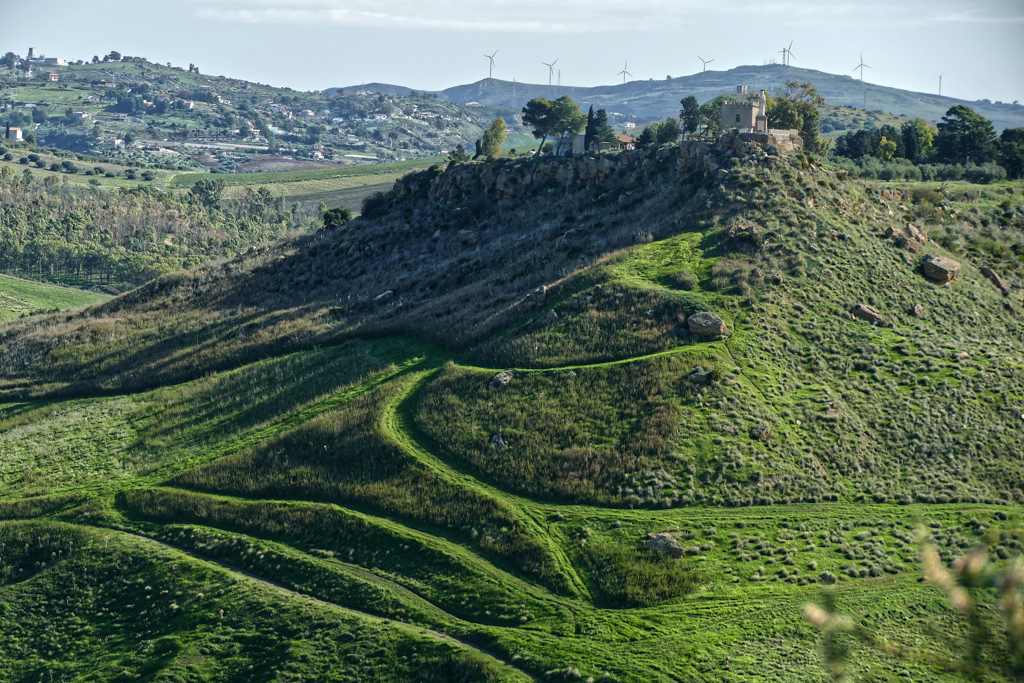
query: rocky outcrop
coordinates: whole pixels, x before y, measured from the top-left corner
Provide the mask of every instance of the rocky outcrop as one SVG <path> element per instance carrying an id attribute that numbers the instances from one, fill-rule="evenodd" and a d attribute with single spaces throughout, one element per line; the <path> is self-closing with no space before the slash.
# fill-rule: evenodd
<path id="1" fill-rule="evenodd" d="M 857 304 L 850 311 L 852 316 L 873 324 L 880 324 L 885 322 L 884 316 L 875 308 L 869 305 L 863 304 Z"/>
<path id="2" fill-rule="evenodd" d="M 503 388 L 509 384 L 512 379 L 514 374 L 512 370 L 503 370 L 494 376 L 488 385 L 488 389 L 490 390 Z"/>
<path id="3" fill-rule="evenodd" d="M 923 319 L 926 315 L 926 311 L 925 307 L 921 304 L 915 304 L 912 309 L 911 312 L 913 316 L 919 319 Z"/>
<path id="4" fill-rule="evenodd" d="M 912 223 L 908 223 L 905 227 L 891 227 L 886 230 L 886 236 L 894 241 L 900 248 L 913 252 L 920 252 L 930 239 L 926 231 L 922 228 Z"/>
<path id="5" fill-rule="evenodd" d="M 687 322 L 688 328 L 691 334 L 714 340 L 720 340 L 725 339 L 728 335 L 728 329 L 721 317 L 713 313 L 707 312 L 700 312 L 692 315 L 687 318 Z"/>
<path id="6" fill-rule="evenodd" d="M 754 426 L 751 430 L 751 436 L 756 439 L 764 441 L 770 438 L 771 434 L 771 428 L 767 423 L 761 422 Z"/>
<path id="7" fill-rule="evenodd" d="M 944 257 L 932 255 L 927 255 L 923 261 L 923 268 L 925 276 L 939 284 L 946 284 L 954 281 L 959 277 L 961 270 L 961 264 L 954 260 Z"/>
<path id="8" fill-rule="evenodd" d="M 1001 292 L 1004 297 L 1009 297 L 1011 292 L 1009 285 L 993 270 L 987 266 L 983 266 L 980 270 L 983 276 L 990 280 Z"/>
<path id="9" fill-rule="evenodd" d="M 771 135 L 746 133 L 721 135 L 716 141 L 689 140 L 638 150 L 574 156 L 508 159 L 504 158 L 484 163 L 466 163 L 452 164 L 442 171 L 439 167 L 405 176 L 394 185 L 393 192 L 396 196 L 424 195 L 429 200 L 459 201 L 465 197 L 482 193 L 500 203 L 508 201 L 533 186 L 549 184 L 567 187 L 592 186 L 618 179 L 625 183 L 635 182 L 642 171 L 654 164 L 662 167 L 674 160 L 676 171 L 684 173 L 697 170 L 713 175 L 723 182 L 730 177 L 733 159 L 760 161 L 770 166 L 780 161 L 780 154 L 802 150 L 803 141 L 794 130 Z"/>

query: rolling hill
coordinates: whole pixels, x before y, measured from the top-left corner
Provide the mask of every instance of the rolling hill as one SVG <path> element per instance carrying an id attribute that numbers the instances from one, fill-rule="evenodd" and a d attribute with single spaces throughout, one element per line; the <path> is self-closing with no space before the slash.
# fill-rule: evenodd
<path id="1" fill-rule="evenodd" d="M 1024 184 L 862 182 L 782 141 L 725 136 L 713 143 L 691 141 L 611 154 L 461 163 L 409 173 L 345 227 L 296 236 L 155 280 L 84 311 L 34 316 L 0 327 L 0 676 L 34 682 L 48 670 L 67 679 L 433 681 L 826 681 L 839 666 L 857 680 L 1012 681 L 1022 673 L 1016 622 L 1021 598 L 1024 378 L 1023 270 Z"/>
<path id="2" fill-rule="evenodd" d="M 857 107 L 937 121 L 955 104 L 966 104 L 993 122 L 997 129 L 1024 127 L 1024 105 L 969 102 L 928 93 L 917 93 L 860 81 L 848 75 L 836 75 L 814 70 L 782 65 L 761 66 L 741 66 L 725 71 L 709 71 L 667 80 L 632 81 L 628 83 L 594 87 L 551 86 L 487 79 L 472 84 L 455 86 L 433 93 L 449 101 L 459 103 L 477 102 L 484 105 L 522 107 L 529 99 L 537 97 L 555 98 L 566 94 L 586 109 L 589 104 L 644 121 L 656 120 L 678 115 L 680 99 L 692 95 L 704 102 L 724 93 L 735 93 L 737 85 L 748 85 L 753 91 L 764 89 L 773 93 L 788 80 L 811 81 L 829 104 Z M 361 86 L 374 92 L 405 96 L 411 91 L 406 87 L 374 83 Z"/>

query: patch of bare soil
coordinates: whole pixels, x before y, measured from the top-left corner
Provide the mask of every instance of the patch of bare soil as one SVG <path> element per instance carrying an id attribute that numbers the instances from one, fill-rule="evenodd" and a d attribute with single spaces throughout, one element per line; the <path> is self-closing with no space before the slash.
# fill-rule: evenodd
<path id="1" fill-rule="evenodd" d="M 222 164 L 211 155 L 203 154 L 199 155 L 192 156 L 193 160 L 205 167 L 218 167 Z"/>
<path id="2" fill-rule="evenodd" d="M 303 160 L 271 158 L 258 158 L 237 167 L 239 172 L 270 172 L 304 170 L 333 169 L 340 168 L 339 164 Z"/>

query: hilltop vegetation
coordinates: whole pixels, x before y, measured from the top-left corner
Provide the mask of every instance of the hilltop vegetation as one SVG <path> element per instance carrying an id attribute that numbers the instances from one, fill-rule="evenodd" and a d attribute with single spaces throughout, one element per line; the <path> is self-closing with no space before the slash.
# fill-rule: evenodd
<path id="1" fill-rule="evenodd" d="M 0 326 L 0 517 L 33 519 L 2 528 L 32 577 L 0 588 L 4 602 L 31 588 L 36 604 L 79 610 L 67 582 L 121 575 L 124 589 L 113 604 L 85 603 L 74 619 L 98 612 L 116 649 L 82 638 L 74 660 L 139 675 L 187 662 L 193 675 L 228 681 L 251 664 L 269 679 L 293 674 L 414 681 L 431 674 L 454 680 L 828 680 L 818 647 L 839 642 L 854 680 L 1011 680 L 1018 677 L 1022 482 L 1020 429 L 1024 405 L 1021 244 L 1024 218 L 1020 183 L 920 185 L 857 179 L 798 146 L 727 135 L 714 144 L 690 141 L 613 154 L 454 163 L 411 173 L 365 204 L 362 216 L 333 229 L 292 237 L 229 261 L 169 274 L 82 312 L 35 316 Z M 3 626 L 19 638 L 5 665 L 27 678 L 62 657 L 52 638 L 20 604 Z M 820 632 L 801 613 L 809 601 L 850 616 L 857 629 Z M 930 562 L 929 543 L 946 567 L 981 543 L 969 565 L 956 565 L 969 604 Z M 924 269 L 926 255 L 958 260 L 959 276 L 941 284 Z M 36 570 L 37 555 L 66 550 L 68 534 L 89 550 Z M 23 562 L 19 534 L 62 539 L 58 546 L 32 541 Z M 131 549 L 131 563 L 101 546 L 102 535 Z M 286 591 L 271 596 L 240 575 L 244 571 Z M 330 626 L 303 625 L 296 603 Z M 269 632 L 289 641 L 288 648 L 264 645 Z M 164 659 L 163 637 L 182 647 Z"/>

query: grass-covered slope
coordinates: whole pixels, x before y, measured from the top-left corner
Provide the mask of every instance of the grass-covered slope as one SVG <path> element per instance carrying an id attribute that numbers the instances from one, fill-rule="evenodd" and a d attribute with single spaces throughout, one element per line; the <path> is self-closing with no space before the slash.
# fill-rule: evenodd
<path id="1" fill-rule="evenodd" d="M 84 307 L 108 299 L 104 295 L 33 282 L 0 275 L 0 320 L 10 320 L 21 316 L 50 311 Z"/>
<path id="2" fill-rule="evenodd" d="M 215 621 L 135 622 L 119 615 L 110 627 L 120 650 L 84 639 L 74 660 L 147 675 L 124 653 L 112 667 L 105 652 L 151 652 L 145 642 L 174 637 L 193 676 L 244 681 L 249 664 L 278 675 L 414 681 L 435 671 L 443 680 L 826 681 L 821 652 L 844 652 L 852 680 L 1014 680 L 1022 663 L 1002 611 L 1020 603 L 1019 584 L 994 576 L 1020 567 L 1022 535 L 1022 349 L 1019 186 L 919 188 L 853 182 L 804 155 L 783 156 L 729 143 L 589 158 L 463 165 L 407 177 L 343 230 L 297 239 L 219 266 L 162 278 L 82 313 L 30 318 L 0 327 L 0 517 L 16 519 L 3 534 L 44 526 L 84 539 L 105 538 L 161 553 L 145 569 L 181 562 L 249 586 L 244 574 L 274 584 L 283 594 L 203 588 L 146 573 L 140 586 L 216 595 Z M 296 627 L 291 605 L 300 594 L 346 623 L 347 635 L 321 639 Z M 951 602 L 926 546 L 948 567 L 978 546 L 970 571 L 957 564 L 968 593 Z M 33 680 L 41 660 L 64 661 L 34 641 L 8 658 L 21 680 Z M 928 252 L 959 260 L 961 276 L 943 287 L 924 277 L 922 258 Z M 689 318 L 700 311 L 720 315 L 729 335 L 713 342 L 689 333 Z M 809 601 L 851 618 L 822 636 L 801 614 Z M 912 221 L 932 236 L 917 252 L 885 235 Z M 51 607 L 70 595 L 41 569 L 30 582 Z M 260 617 L 219 632 L 221 602 Z M 237 657 L 206 664 L 207 633 Z M 112 616 L 90 604 L 77 622 L 96 629 Z M 21 639 L 31 619 L 20 614 L 3 627 Z M 124 592 L 125 614 L 138 615 L 144 595 Z M 850 314 L 859 303 L 879 310 L 874 324 Z M 292 643 L 283 655 L 266 632 Z"/>

